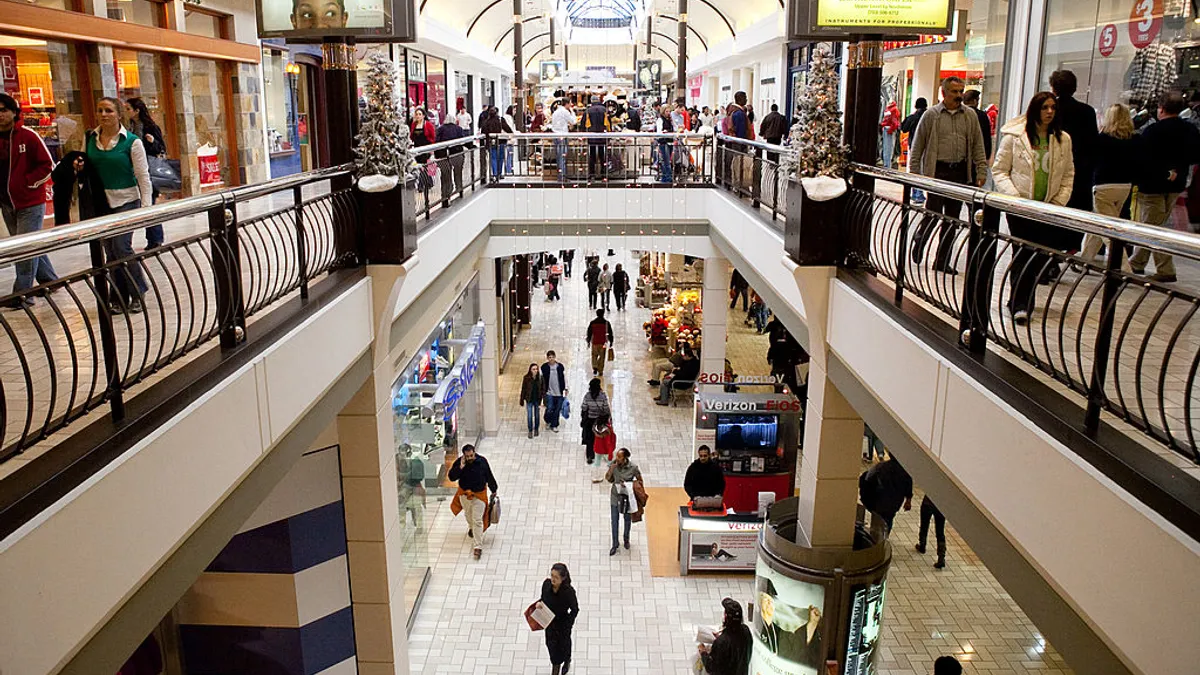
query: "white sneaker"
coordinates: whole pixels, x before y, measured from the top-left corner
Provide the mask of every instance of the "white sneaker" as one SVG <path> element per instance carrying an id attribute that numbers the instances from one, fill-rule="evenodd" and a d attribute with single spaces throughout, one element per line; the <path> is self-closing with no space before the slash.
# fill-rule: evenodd
<path id="1" fill-rule="evenodd" d="M 1013 313 L 1013 320 L 1015 324 L 1020 325 L 1027 325 L 1029 318 L 1029 312 L 1025 310 L 1018 310 Z"/>

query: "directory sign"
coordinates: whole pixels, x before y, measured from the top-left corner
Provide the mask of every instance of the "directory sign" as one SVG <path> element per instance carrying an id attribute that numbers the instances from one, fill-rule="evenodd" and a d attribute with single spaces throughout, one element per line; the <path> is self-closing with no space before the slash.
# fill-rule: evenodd
<path id="1" fill-rule="evenodd" d="M 882 621 L 886 584 L 882 578 L 879 582 L 853 587 L 848 630 L 847 650 L 845 660 L 844 675 L 870 675 L 878 671 L 880 629 Z"/>

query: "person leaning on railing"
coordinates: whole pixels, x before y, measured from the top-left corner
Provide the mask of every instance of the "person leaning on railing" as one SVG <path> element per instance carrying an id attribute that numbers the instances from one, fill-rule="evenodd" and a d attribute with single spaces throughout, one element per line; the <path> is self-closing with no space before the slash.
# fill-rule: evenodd
<path id="1" fill-rule="evenodd" d="M 152 199 L 152 187 L 145 148 L 142 140 L 129 132 L 121 125 L 120 116 L 121 104 L 116 98 L 105 97 L 98 100 L 95 111 L 100 125 L 88 133 L 85 147 L 88 159 L 94 167 L 104 190 L 104 205 L 110 213 L 119 213 L 150 206 Z M 131 261 L 112 270 L 114 290 L 118 297 L 110 305 L 111 313 L 122 314 L 127 310 L 135 314 L 143 310 L 142 296 L 148 287 L 140 261 Z M 104 248 L 109 263 L 128 259 L 134 255 L 132 243 L 133 233 L 129 232 L 104 239 Z"/>
<path id="2" fill-rule="evenodd" d="M 440 173 L 441 191 L 443 209 L 450 206 L 450 199 L 454 192 L 463 192 L 464 146 L 460 145 L 448 149 L 436 150 L 435 154 Z M 452 118 L 448 118 L 436 131 L 436 141 L 440 143 L 462 139 L 469 134 Z"/>
<path id="3" fill-rule="evenodd" d="M 1070 199 L 1074 183 L 1074 167 L 1070 136 L 1062 130 L 1055 97 L 1052 92 L 1038 92 L 1031 100 L 1025 114 L 1007 122 L 1001 130 L 1001 139 L 992 170 L 997 190 L 1009 195 L 1066 206 Z M 1026 324 L 1034 305 L 1038 277 L 1050 261 L 1048 256 L 1034 248 L 1015 243 L 1010 271 L 1010 292 L 1008 307 L 1016 324 Z M 1055 248 L 1060 238 L 1054 226 L 1009 214 L 1008 223 L 1011 234 L 1018 239 Z"/>

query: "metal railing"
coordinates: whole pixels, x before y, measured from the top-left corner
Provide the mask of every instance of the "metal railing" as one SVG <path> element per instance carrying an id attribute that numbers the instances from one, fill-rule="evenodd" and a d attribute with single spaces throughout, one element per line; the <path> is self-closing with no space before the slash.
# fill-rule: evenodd
<path id="1" fill-rule="evenodd" d="M 1200 261 L 1200 238 L 1193 235 L 886 169 L 857 165 L 847 204 L 847 227 L 851 242 L 846 261 L 892 281 L 897 303 L 906 293 L 917 297 L 959 325 L 963 343 L 979 354 L 992 342 L 1087 399 L 1083 428 L 1094 433 L 1104 410 L 1115 415 L 1190 460 L 1200 464 L 1196 410 L 1200 409 L 1197 373 L 1200 368 L 1200 297 L 1193 288 L 1158 282 L 1128 268 L 1129 249 L 1134 247 Z M 1103 262 L 1070 253 L 1084 237 L 1093 237 L 1109 252 Z M 914 191 L 925 191 L 925 200 L 914 199 Z"/>
<path id="2" fill-rule="evenodd" d="M 786 194 L 788 178 L 785 172 L 780 170 L 780 161 L 782 154 L 788 151 L 787 147 L 718 134 L 716 138 L 717 185 L 750 202 L 752 207 L 769 210 L 771 223 L 786 220 Z"/>
<path id="3" fill-rule="evenodd" d="M 529 184 L 572 185 L 666 184 L 676 186 L 712 184 L 714 167 L 712 136 L 694 133 L 663 134 L 635 132 L 608 133 L 528 133 L 487 135 L 482 140 L 481 167 L 492 184 L 525 185 Z"/>
<path id="4" fill-rule="evenodd" d="M 213 339 L 232 347 L 244 338 L 247 319 L 295 291 L 307 298 L 309 282 L 331 269 L 356 262 L 358 230 L 357 206 L 349 187 L 349 165 L 287 177 L 252 186 L 217 192 L 52 228 L 0 241 L 0 267 L 48 255 L 78 270 L 56 280 L 0 297 L 10 309 L 0 312 L 0 461 L 19 453 L 107 402 L 115 420 L 123 419 L 125 394 L 134 386 Z M 112 243 L 148 226 L 165 224 L 169 243 L 125 257 L 114 257 Z"/>
<path id="5" fill-rule="evenodd" d="M 429 225 L 435 213 L 445 209 L 486 186 L 486 175 L 478 159 L 483 153 L 481 146 L 482 136 L 474 135 L 465 138 L 431 144 L 413 149 L 418 161 L 414 171 L 418 196 L 416 216 L 418 220 L 418 231 Z"/>

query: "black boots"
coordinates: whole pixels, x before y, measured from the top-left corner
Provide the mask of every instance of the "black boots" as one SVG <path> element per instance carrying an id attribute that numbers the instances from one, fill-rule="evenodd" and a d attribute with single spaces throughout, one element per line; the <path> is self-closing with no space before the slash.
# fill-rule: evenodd
<path id="1" fill-rule="evenodd" d="M 609 555 L 612 556 L 616 555 L 619 549 L 619 547 L 618 546 L 614 544 L 610 550 Z"/>

